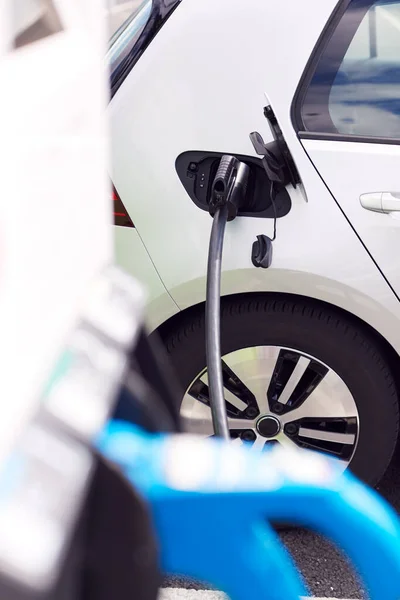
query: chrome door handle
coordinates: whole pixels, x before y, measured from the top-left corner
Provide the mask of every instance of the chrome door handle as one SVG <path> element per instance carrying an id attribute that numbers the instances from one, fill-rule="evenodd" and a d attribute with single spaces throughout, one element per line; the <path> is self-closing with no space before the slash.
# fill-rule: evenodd
<path id="1" fill-rule="evenodd" d="M 367 210 L 383 213 L 388 213 L 400 211 L 400 192 L 374 192 L 360 195 L 360 200 L 361 206 Z"/>

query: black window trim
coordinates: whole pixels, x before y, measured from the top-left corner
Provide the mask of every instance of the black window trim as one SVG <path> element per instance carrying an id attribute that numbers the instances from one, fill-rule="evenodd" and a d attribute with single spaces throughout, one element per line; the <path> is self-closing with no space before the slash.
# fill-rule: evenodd
<path id="1" fill-rule="evenodd" d="M 175 9 L 180 4 L 180 0 L 152 0 L 152 6 L 149 18 L 139 37 L 125 58 L 114 68 L 110 74 L 110 100 L 112 99 L 129 74 L 133 67 L 169 17 Z"/>
<path id="2" fill-rule="evenodd" d="M 396 145 L 400 145 L 400 138 L 392 138 L 368 136 L 363 136 L 350 134 L 332 133 L 322 133 L 299 130 L 297 132 L 299 139 L 335 141 L 377 144 Z"/>
<path id="3" fill-rule="evenodd" d="M 338 25 L 348 8 L 352 0 L 339 0 L 332 14 L 319 37 L 307 63 L 295 92 L 291 107 L 291 121 L 299 139 L 334 141 L 394 145 L 400 145 L 400 139 L 396 138 L 377 137 L 338 133 L 312 132 L 306 130 L 301 116 L 301 110 L 302 104 L 321 57 Z M 361 0 L 360 5 L 363 1 L 368 6 L 367 11 L 374 2 L 370 0 Z"/>

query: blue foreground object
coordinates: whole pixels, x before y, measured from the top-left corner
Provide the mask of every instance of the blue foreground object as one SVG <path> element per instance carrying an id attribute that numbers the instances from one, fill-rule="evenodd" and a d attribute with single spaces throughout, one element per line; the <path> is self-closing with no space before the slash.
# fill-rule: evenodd
<path id="1" fill-rule="evenodd" d="M 312 452 L 275 446 L 271 450 L 258 454 L 246 446 L 240 448 L 215 438 L 202 439 L 189 435 L 150 435 L 127 423 L 111 421 L 98 440 L 98 449 L 109 459 L 119 465 L 128 479 L 149 503 L 160 545 L 161 566 L 165 573 L 184 575 L 208 582 L 227 593 L 234 600 L 266 599 L 277 600 L 293 600 L 308 594 L 292 560 L 267 520 L 281 521 L 306 526 L 323 534 L 345 552 L 358 572 L 371 599 L 399 600 L 400 594 L 400 523 L 396 514 L 377 493 L 363 485 L 349 473 L 341 473 L 334 461 Z"/>

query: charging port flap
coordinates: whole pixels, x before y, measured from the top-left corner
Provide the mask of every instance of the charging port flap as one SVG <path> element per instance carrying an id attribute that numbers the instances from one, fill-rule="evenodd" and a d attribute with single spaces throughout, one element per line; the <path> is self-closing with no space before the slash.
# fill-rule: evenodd
<path id="1" fill-rule="evenodd" d="M 265 218 L 275 218 L 274 209 L 271 198 L 271 181 L 266 172 L 261 159 L 244 155 L 218 152 L 196 151 L 187 151 L 178 156 L 175 164 L 176 170 L 182 184 L 193 202 L 201 209 L 210 212 L 210 204 L 213 200 L 213 184 L 223 156 L 228 154 L 249 168 L 247 185 L 244 199 L 237 211 L 237 216 Z M 288 214 L 291 208 L 291 202 L 290 195 L 284 187 L 280 186 L 274 198 L 276 209 L 276 217 L 280 218 Z"/>

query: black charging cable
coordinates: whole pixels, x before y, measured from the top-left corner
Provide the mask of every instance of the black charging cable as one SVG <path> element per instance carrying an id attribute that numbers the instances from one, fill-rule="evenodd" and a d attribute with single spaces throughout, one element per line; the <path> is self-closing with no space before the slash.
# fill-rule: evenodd
<path id="1" fill-rule="evenodd" d="M 220 324 L 220 286 L 222 255 L 224 235 L 228 214 L 228 206 L 223 206 L 215 212 L 210 238 L 208 258 L 205 320 L 206 330 L 206 350 L 208 374 L 209 395 L 214 429 L 215 434 L 226 439 L 230 438 L 224 395 L 221 359 Z"/>
<path id="2" fill-rule="evenodd" d="M 273 238 L 272 236 L 271 241 L 273 241 L 276 239 L 277 217 L 276 202 L 275 204 L 276 194 L 275 185 L 274 181 L 271 181 L 270 192 L 270 198 L 273 209 L 274 215 L 273 234 Z"/>
<path id="3" fill-rule="evenodd" d="M 209 213 L 213 218 L 213 224 L 210 237 L 207 274 L 206 307 L 205 321 L 206 325 L 206 350 L 210 404 L 215 435 L 226 439 L 230 438 L 224 393 L 220 333 L 220 291 L 222 256 L 224 235 L 227 221 L 233 220 L 237 215 L 238 210 L 243 203 L 245 199 L 249 174 L 249 167 L 233 156 L 224 155 L 221 160 L 212 185 Z"/>

